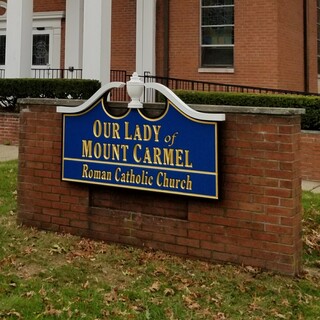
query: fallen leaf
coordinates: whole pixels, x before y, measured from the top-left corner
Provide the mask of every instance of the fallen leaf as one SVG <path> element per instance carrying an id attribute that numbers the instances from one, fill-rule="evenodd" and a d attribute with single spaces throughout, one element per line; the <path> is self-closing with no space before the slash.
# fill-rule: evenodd
<path id="1" fill-rule="evenodd" d="M 14 310 L 9 310 L 11 311 L 0 312 L 0 316 L 2 320 L 2 317 L 6 317 L 4 318 L 11 317 L 9 318 L 13 317 L 17 317 L 18 319 L 22 319 L 22 318 L 21 314 L 17 312 Z"/>
<path id="2" fill-rule="evenodd" d="M 82 286 L 83 289 L 87 289 L 89 286 L 89 281 L 87 280 Z"/>
<path id="3" fill-rule="evenodd" d="M 56 253 L 59 254 L 66 253 L 66 252 L 65 248 L 62 247 L 58 244 L 54 244 L 50 250 L 49 252 L 52 254 Z"/>
<path id="4" fill-rule="evenodd" d="M 33 291 L 28 291 L 30 292 L 26 292 L 24 295 L 25 297 L 30 298 L 34 296 L 35 294 L 35 292 Z"/>
<path id="5" fill-rule="evenodd" d="M 227 319 L 224 313 L 220 312 L 218 313 L 215 315 L 214 314 L 213 320 L 226 320 Z"/>
<path id="6" fill-rule="evenodd" d="M 108 305 L 111 302 L 113 302 L 118 300 L 118 292 L 117 288 L 114 288 L 111 292 L 104 295 L 104 300 Z"/>
<path id="7" fill-rule="evenodd" d="M 24 254 L 28 255 L 29 254 L 33 254 L 31 253 L 37 252 L 37 249 L 33 247 L 29 247 L 31 246 L 27 247 L 26 247 L 24 251 Z"/>
<path id="8" fill-rule="evenodd" d="M 176 293 L 175 292 L 172 288 L 166 288 L 164 291 L 164 295 L 167 296 L 172 296 Z"/>
<path id="9" fill-rule="evenodd" d="M 132 310 L 133 310 L 140 313 L 145 311 L 147 309 L 141 304 L 135 304 L 137 305 L 133 305 L 131 306 Z"/>
<path id="10" fill-rule="evenodd" d="M 188 308 L 192 310 L 200 309 L 200 305 L 196 302 L 189 296 L 184 296 L 184 295 L 182 296 L 185 303 Z"/>
<path id="11" fill-rule="evenodd" d="M 39 294 L 43 297 L 46 297 L 47 293 L 45 289 L 43 287 L 39 290 Z"/>
<path id="12" fill-rule="evenodd" d="M 152 292 L 156 292 L 160 290 L 160 288 L 161 284 L 157 281 L 153 283 L 151 287 L 149 287 L 149 291 Z"/>
<path id="13" fill-rule="evenodd" d="M 288 307 L 290 304 L 288 300 L 287 299 L 283 299 L 281 303 L 282 305 Z"/>
<path id="14" fill-rule="evenodd" d="M 46 308 L 46 310 L 40 315 L 49 316 L 55 316 L 59 317 L 62 313 L 62 311 L 54 308 L 52 305 L 48 305 Z"/>
<path id="15" fill-rule="evenodd" d="M 167 276 L 168 274 L 168 270 L 167 272 L 166 268 L 159 266 L 161 267 L 156 268 L 156 269 L 153 274 L 157 276 L 162 274 L 163 275 Z"/>
<path id="16" fill-rule="evenodd" d="M 273 316 L 280 319 L 285 319 L 288 318 L 284 315 L 278 312 L 277 310 L 273 309 L 272 312 Z"/>

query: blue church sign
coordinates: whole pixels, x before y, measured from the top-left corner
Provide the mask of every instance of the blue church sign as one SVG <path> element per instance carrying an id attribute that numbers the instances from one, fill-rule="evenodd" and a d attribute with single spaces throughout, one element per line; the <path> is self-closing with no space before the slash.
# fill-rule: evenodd
<path id="1" fill-rule="evenodd" d="M 119 83 L 111 83 L 101 89 L 91 98 L 79 107 L 58 107 L 57 111 L 63 113 L 63 143 L 62 166 L 62 180 L 69 181 L 168 193 L 216 199 L 218 198 L 217 122 L 224 120 L 224 114 L 206 114 L 195 111 L 182 102 L 174 93 L 167 88 L 158 83 L 142 84 L 135 74 L 127 84 L 128 93 L 132 99 L 125 114 L 118 117 L 112 115 L 106 110 L 102 97 L 108 90 L 125 84 Z M 141 111 L 143 106 L 139 100 L 144 87 L 158 90 L 166 96 L 168 100 L 165 112 L 157 118 L 148 118 Z"/>

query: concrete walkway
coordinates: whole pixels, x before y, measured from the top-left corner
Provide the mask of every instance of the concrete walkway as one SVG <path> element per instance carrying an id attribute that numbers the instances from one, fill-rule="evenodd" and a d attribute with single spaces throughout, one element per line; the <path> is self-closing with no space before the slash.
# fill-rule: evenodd
<path id="1" fill-rule="evenodd" d="M 1 162 L 18 159 L 18 146 L 5 145 L 1 145 L 0 143 L 0 162 Z"/>
<path id="2" fill-rule="evenodd" d="M 320 182 L 308 181 L 302 181 L 302 190 L 307 191 L 311 191 L 315 193 L 320 193 Z"/>
<path id="3" fill-rule="evenodd" d="M 0 162 L 1 162 L 18 159 L 18 146 L 4 145 L 0 145 Z M 320 193 L 320 182 L 306 181 L 302 181 L 302 190 L 315 192 L 316 193 Z"/>

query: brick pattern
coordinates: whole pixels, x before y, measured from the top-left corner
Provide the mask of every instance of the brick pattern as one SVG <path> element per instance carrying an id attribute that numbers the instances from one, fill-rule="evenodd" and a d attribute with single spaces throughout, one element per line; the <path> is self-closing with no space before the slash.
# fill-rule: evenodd
<path id="1" fill-rule="evenodd" d="M 55 1 L 49 0 L 34 0 L 33 7 L 34 12 L 39 12 L 58 11 L 65 11 L 66 9 L 66 0 L 53 0 Z"/>
<path id="2" fill-rule="evenodd" d="M 320 181 L 320 132 L 316 131 L 305 131 L 302 133 L 301 142 L 302 150 L 301 154 L 302 162 L 302 179 L 309 181 Z"/>
<path id="3" fill-rule="evenodd" d="M 317 54 L 318 50 L 317 43 L 316 39 L 318 38 L 318 30 L 317 25 L 314 21 L 318 21 L 317 10 L 317 1 L 308 1 L 308 13 L 307 11 L 308 18 L 308 24 L 307 29 L 308 35 L 308 63 L 307 61 L 308 67 L 308 72 L 309 80 L 308 84 L 310 92 L 318 92 L 318 88 L 317 84 L 318 80 L 318 63 Z"/>
<path id="4" fill-rule="evenodd" d="M 43 229 L 74 234 L 102 240 L 158 249 L 185 256 L 223 262 L 252 265 L 288 274 L 295 274 L 300 271 L 301 257 L 301 209 L 300 200 L 301 192 L 300 169 L 300 116 L 271 116 L 236 114 L 228 114 L 226 122 L 220 126 L 220 153 L 221 199 L 217 201 L 128 190 L 118 188 L 98 187 L 77 183 L 62 182 L 60 178 L 61 173 L 61 114 L 56 114 L 54 106 L 28 105 L 28 111 L 21 112 L 19 182 L 18 193 L 18 221 L 23 224 Z"/>
<path id="5" fill-rule="evenodd" d="M 136 70 L 136 23 L 136 1 L 118 0 L 112 2 L 112 27 L 111 60 L 111 69 L 120 70 L 124 70 L 131 74 Z"/>
<path id="6" fill-rule="evenodd" d="M 19 137 L 19 114 L 11 113 L 0 113 L 0 144 L 3 144 L 18 145 Z"/>
<path id="7" fill-rule="evenodd" d="M 201 56 L 200 51 L 200 1 L 187 0 L 185 1 L 171 1 L 169 12 L 169 76 L 184 79 L 193 79 L 243 85 L 304 91 L 304 86 L 303 17 L 302 0 L 291 3 L 289 8 L 285 0 L 255 1 L 235 1 L 234 68 L 234 73 L 199 72 Z M 309 2 L 308 28 L 309 36 L 309 84 L 311 92 L 317 92 L 316 55 L 316 2 Z M 157 66 L 161 66 L 157 71 L 161 74 L 163 43 L 163 15 L 165 15 L 160 2 L 158 6 L 157 24 L 157 53 Z"/>

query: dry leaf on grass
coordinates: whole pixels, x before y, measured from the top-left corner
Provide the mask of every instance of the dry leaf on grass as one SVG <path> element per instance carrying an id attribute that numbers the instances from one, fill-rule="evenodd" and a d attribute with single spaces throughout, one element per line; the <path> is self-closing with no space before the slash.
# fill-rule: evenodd
<path id="1" fill-rule="evenodd" d="M 161 285 L 159 281 L 154 282 L 149 288 L 149 291 L 152 292 L 156 292 L 160 290 Z"/>

